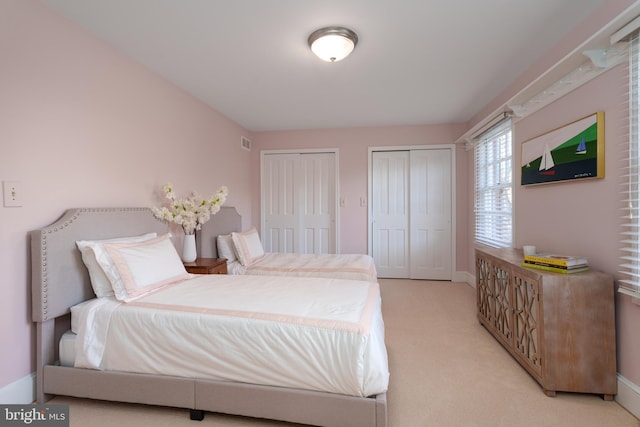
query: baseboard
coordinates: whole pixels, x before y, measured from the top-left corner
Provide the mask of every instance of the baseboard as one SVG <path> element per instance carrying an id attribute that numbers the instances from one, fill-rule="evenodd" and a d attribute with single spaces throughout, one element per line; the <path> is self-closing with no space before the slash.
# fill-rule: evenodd
<path id="1" fill-rule="evenodd" d="M 29 404 L 35 402 L 36 374 L 35 372 L 1 388 L 0 389 L 0 404 Z"/>
<path id="2" fill-rule="evenodd" d="M 475 288 L 475 277 L 471 274 L 469 272 L 461 271 L 458 271 L 454 272 L 452 281 L 457 282 L 462 282 L 466 283 L 472 287 Z"/>
<path id="3" fill-rule="evenodd" d="M 636 417 L 640 419 L 640 387 L 619 374 L 617 376 L 618 392 L 614 399 L 629 412 Z"/>

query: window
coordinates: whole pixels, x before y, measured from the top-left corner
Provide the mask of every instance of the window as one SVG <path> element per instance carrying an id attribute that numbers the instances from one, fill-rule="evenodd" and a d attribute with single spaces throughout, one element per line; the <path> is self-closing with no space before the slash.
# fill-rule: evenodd
<path id="1" fill-rule="evenodd" d="M 638 33 L 631 37 L 630 46 L 630 69 L 629 90 L 630 94 L 629 111 L 630 124 L 629 143 L 627 154 L 627 170 L 624 175 L 626 196 L 622 207 L 622 215 L 624 219 L 621 244 L 622 262 L 621 266 L 624 279 L 620 281 L 619 291 L 640 298 L 640 214 L 639 203 L 640 199 L 639 188 L 640 180 L 639 175 L 640 153 L 640 133 L 638 128 L 640 119 L 640 96 L 638 89 L 640 77 L 640 62 Z"/>
<path id="2" fill-rule="evenodd" d="M 511 119 L 505 119 L 479 136 L 475 148 L 475 241 L 495 247 L 511 247 L 513 239 L 512 221 L 512 174 L 512 140 Z"/>

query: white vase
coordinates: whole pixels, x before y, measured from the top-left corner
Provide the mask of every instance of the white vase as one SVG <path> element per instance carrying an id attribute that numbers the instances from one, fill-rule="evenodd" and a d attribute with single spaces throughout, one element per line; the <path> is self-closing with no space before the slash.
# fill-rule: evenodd
<path id="1" fill-rule="evenodd" d="M 182 261 L 187 262 L 192 262 L 196 260 L 197 256 L 196 243 L 195 238 L 195 234 L 185 234 L 183 241 Z"/>

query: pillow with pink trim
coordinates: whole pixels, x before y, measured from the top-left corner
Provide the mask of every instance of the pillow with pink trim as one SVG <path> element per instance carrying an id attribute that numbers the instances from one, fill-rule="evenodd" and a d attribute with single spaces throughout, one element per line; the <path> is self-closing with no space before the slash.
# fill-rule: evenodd
<path id="1" fill-rule="evenodd" d="M 187 279 L 191 277 L 185 268 L 168 234 L 150 240 L 137 243 L 107 243 L 103 245 L 113 262 L 111 266 L 100 264 L 111 283 L 116 299 L 127 302 L 131 301 L 171 284 Z"/>
<path id="2" fill-rule="evenodd" d="M 103 270 L 98 263 L 98 259 L 107 264 L 111 262 L 110 258 L 103 248 L 103 243 L 112 243 L 139 242 L 149 240 L 157 237 L 157 233 L 153 232 L 142 235 L 101 240 L 82 240 L 76 241 L 76 245 L 81 253 L 82 259 L 88 271 L 92 288 L 98 298 L 114 296 L 113 290 L 110 282 Z"/>
<path id="3" fill-rule="evenodd" d="M 265 253 L 259 236 L 255 227 L 241 233 L 235 232 L 231 233 L 232 239 L 235 246 L 236 254 L 240 263 L 244 266 L 250 265 L 264 256 Z"/>

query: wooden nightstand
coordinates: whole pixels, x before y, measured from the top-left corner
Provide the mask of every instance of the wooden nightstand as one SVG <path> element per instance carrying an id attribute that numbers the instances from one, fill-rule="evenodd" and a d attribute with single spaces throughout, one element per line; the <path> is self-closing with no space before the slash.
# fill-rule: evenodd
<path id="1" fill-rule="evenodd" d="M 194 274 L 227 274 L 227 259 L 223 258 L 198 258 L 193 262 L 185 262 L 183 263 L 187 272 Z"/>

